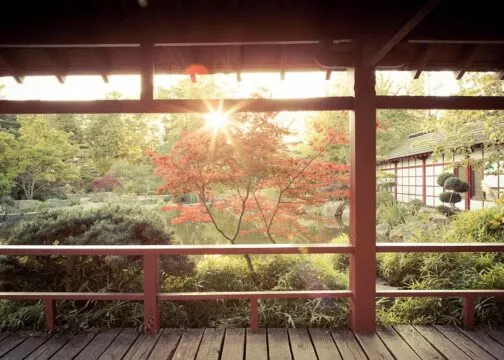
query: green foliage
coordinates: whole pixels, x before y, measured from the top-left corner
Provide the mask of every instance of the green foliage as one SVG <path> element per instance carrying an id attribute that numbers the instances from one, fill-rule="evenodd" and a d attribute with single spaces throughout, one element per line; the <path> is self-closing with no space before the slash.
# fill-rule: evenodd
<path id="1" fill-rule="evenodd" d="M 439 198 L 443 203 L 447 203 L 454 204 L 460 202 L 462 199 L 461 195 L 459 193 L 455 192 L 443 192 L 439 194 Z"/>
<path id="2" fill-rule="evenodd" d="M 383 254 L 378 257 L 378 269 L 380 276 L 384 278 L 392 285 L 410 289 L 445 289 L 504 288 L 504 255 L 494 253 L 433 253 L 429 254 L 415 253 L 397 254 Z M 411 241 L 424 242 L 501 242 L 504 237 L 504 207 L 498 206 L 492 208 L 455 214 L 446 227 L 432 227 L 429 231 L 421 233 Z M 378 311 L 380 321 L 385 324 L 409 323 L 418 324 L 459 324 L 461 319 L 461 300 L 448 298 L 443 299 L 427 298 L 403 298 L 394 300 L 386 299 L 380 300 Z M 476 317 L 482 323 L 504 321 L 504 311 L 502 299 L 480 299 L 476 306 Z"/>
<path id="3" fill-rule="evenodd" d="M 121 180 L 124 186 L 124 191 L 131 194 L 144 195 L 152 194 L 162 185 L 162 179 L 153 175 L 154 171 L 154 168 L 151 162 L 147 162 L 133 163 L 123 159 L 124 160 L 118 160 L 113 162 L 111 167 L 107 174 Z"/>
<path id="4" fill-rule="evenodd" d="M 15 177 L 17 176 L 17 166 L 16 151 L 18 144 L 16 140 L 12 134 L 0 130 L 0 196 L 8 194 L 14 184 Z"/>
<path id="5" fill-rule="evenodd" d="M 77 178 L 77 172 L 75 167 L 71 162 L 77 153 L 77 148 L 70 143 L 68 138 L 68 134 L 62 131 L 51 128 L 48 120 L 45 116 L 39 115 L 25 116 L 18 118 L 21 125 L 19 133 L 18 145 L 15 151 L 17 182 L 22 189 L 26 198 L 30 200 L 45 186 L 59 182 Z"/>
<path id="6" fill-rule="evenodd" d="M 455 176 L 453 173 L 447 172 L 445 172 L 441 174 L 437 177 L 437 184 L 440 186 L 444 186 L 446 180 Z"/>
<path id="7" fill-rule="evenodd" d="M 438 212 L 444 215 L 449 216 L 453 215 L 455 212 L 455 210 L 450 207 L 449 207 L 445 205 L 440 205 L 435 208 L 439 211 Z"/>
<path id="8" fill-rule="evenodd" d="M 455 177 L 451 177 L 445 180 L 444 185 L 445 189 L 450 190 L 455 190 L 455 188 L 460 188 L 462 185 L 462 180 L 461 180 L 457 177 L 453 176 Z"/>

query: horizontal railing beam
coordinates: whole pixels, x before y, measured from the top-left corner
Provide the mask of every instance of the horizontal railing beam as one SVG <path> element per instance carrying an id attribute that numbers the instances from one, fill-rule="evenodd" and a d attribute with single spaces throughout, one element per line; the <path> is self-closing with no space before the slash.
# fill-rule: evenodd
<path id="1" fill-rule="evenodd" d="M 467 290 L 462 290 L 377 290 L 376 295 L 378 297 L 388 297 L 392 298 L 401 297 L 504 297 L 504 290 L 491 289 L 489 290 L 485 289 L 477 290 Z"/>
<path id="2" fill-rule="evenodd" d="M 0 255 L 16 255 L 21 256 L 30 255 L 34 256 L 55 255 L 76 255 L 80 256 L 115 255 L 122 255 L 126 256 L 155 254 L 160 256 L 177 255 L 224 255 L 265 254 L 313 254 L 336 253 L 353 253 L 353 246 L 349 244 L 279 244 L 241 245 L 235 245 L 124 245 L 118 246 L 96 245 L 0 245 Z"/>
<path id="3" fill-rule="evenodd" d="M 419 253 L 422 252 L 444 252 L 448 253 L 457 252 L 504 252 L 504 243 L 378 243 L 376 246 L 376 252 L 384 253 L 403 252 Z"/>
<path id="4" fill-rule="evenodd" d="M 199 300 L 244 299 L 248 299 L 255 298 L 260 300 L 269 299 L 295 299 L 334 298 L 348 298 L 352 296 L 352 292 L 349 290 L 312 290 L 308 291 L 256 291 L 252 292 L 248 291 L 240 292 L 197 292 L 175 293 L 158 293 L 158 300 L 169 301 L 184 301 Z"/>
<path id="5" fill-rule="evenodd" d="M 136 100 L 104 100 L 82 101 L 34 101 L 0 100 L 0 114 L 45 114 L 66 113 L 89 114 L 122 113 L 206 113 L 214 109 L 220 108 L 234 112 L 269 112 L 292 111 L 331 111 L 354 110 L 354 98 L 350 96 L 341 97 L 329 97 L 286 99 L 180 99 Z M 480 110 L 504 110 L 504 97 L 494 96 L 399 96 L 377 96 L 377 109 L 425 109 Z"/>
<path id="6" fill-rule="evenodd" d="M 84 101 L 16 101 L 4 100 L 0 101 L 0 114 L 43 114 L 66 113 L 88 114 L 111 113 L 204 113 L 221 108 L 235 112 L 268 112 L 291 111 L 316 111 L 349 110 L 353 109 L 353 97 L 324 97 L 320 98 L 288 99 L 212 99 L 205 100 L 197 99 L 185 99 L 153 100 L 146 101 L 138 100 L 106 100 Z"/>
<path id="7" fill-rule="evenodd" d="M 76 301 L 81 300 L 92 300 L 115 301 L 117 300 L 122 301 L 132 301 L 143 300 L 145 294 L 141 293 L 111 293 L 89 292 L 0 292 L 0 299 L 13 300 L 39 300 L 43 299 L 54 300 L 72 300 Z"/>

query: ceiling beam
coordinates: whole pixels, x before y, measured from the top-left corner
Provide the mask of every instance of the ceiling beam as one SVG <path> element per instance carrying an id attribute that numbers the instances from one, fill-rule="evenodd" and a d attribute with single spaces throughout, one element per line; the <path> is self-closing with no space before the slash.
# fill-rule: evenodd
<path id="1" fill-rule="evenodd" d="M 8 70 L 11 74 L 11 76 L 15 79 L 16 83 L 21 84 L 24 82 L 24 78 L 25 78 L 23 69 L 20 65 L 20 63 L 19 59 L 13 57 L 12 54 L 8 55 L 4 52 L 0 53 L 0 57 L 4 62 L 7 66 Z"/>
<path id="2" fill-rule="evenodd" d="M 113 66 L 110 57 L 106 48 L 96 48 L 95 47 L 94 52 L 98 60 L 103 68 L 107 70 L 101 72 L 101 76 L 103 80 L 105 83 L 109 83 L 108 73 Z"/>
<path id="3" fill-rule="evenodd" d="M 57 79 L 60 84 L 64 84 L 67 76 L 69 65 L 65 55 L 63 49 L 44 49 L 44 52 L 50 61 L 52 65 L 55 70 L 55 75 Z"/>
<path id="4" fill-rule="evenodd" d="M 234 66 L 236 69 L 236 73 L 237 81 L 240 82 L 241 80 L 241 74 L 243 65 L 242 48 L 240 45 L 232 47 L 234 56 L 232 56 L 235 65 Z"/>
<path id="5" fill-rule="evenodd" d="M 427 45 L 424 49 L 422 54 L 419 59 L 413 79 L 418 79 L 420 76 L 423 70 L 426 66 L 434 52 L 437 46 L 433 45 Z"/>
<path id="6" fill-rule="evenodd" d="M 403 39 L 443 0 L 428 0 L 415 15 L 394 34 L 372 57 L 370 62 L 371 66 L 375 66 Z"/>
<path id="7" fill-rule="evenodd" d="M 504 80 L 504 71 L 501 71 L 499 74 L 499 80 Z"/>
<path id="8" fill-rule="evenodd" d="M 476 45 L 471 45 L 465 49 L 460 61 L 459 71 L 457 72 L 456 77 L 457 80 L 461 80 L 465 73 L 466 72 L 473 62 L 478 53 L 480 46 Z"/>
<path id="9" fill-rule="evenodd" d="M 326 71 L 325 80 L 330 80 L 332 72 L 331 70 L 328 70 Z"/>
<path id="10" fill-rule="evenodd" d="M 285 55 L 284 46 L 282 45 L 280 45 L 280 67 L 280 76 L 281 80 L 285 80 Z"/>

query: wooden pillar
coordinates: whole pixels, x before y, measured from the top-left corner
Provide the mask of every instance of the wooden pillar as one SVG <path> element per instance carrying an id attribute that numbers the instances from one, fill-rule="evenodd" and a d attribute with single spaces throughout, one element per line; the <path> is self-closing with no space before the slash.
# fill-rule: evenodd
<path id="1" fill-rule="evenodd" d="M 376 274 L 376 151 L 376 110 L 375 69 L 366 62 L 360 48 L 356 48 L 354 68 L 350 70 L 350 80 L 353 84 L 354 100 L 354 110 L 351 114 L 350 119 L 351 154 L 351 185 L 350 208 L 350 240 L 354 247 L 354 253 L 350 255 L 350 288 L 352 292 L 352 297 L 350 301 L 350 322 L 352 330 L 359 333 L 374 332 L 376 328 L 375 320 Z"/>
<path id="2" fill-rule="evenodd" d="M 394 169 L 395 179 L 394 194 L 394 198 L 397 203 L 398 197 L 398 190 L 397 192 L 398 186 L 398 161 L 394 162 Z"/>
<path id="3" fill-rule="evenodd" d="M 141 93 L 140 97 L 142 101 L 146 101 L 148 102 L 153 100 L 154 84 L 154 49 L 153 44 L 149 43 L 145 43 L 140 46 L 141 56 Z"/>
<path id="4" fill-rule="evenodd" d="M 158 298 L 159 288 L 159 265 L 158 267 L 159 260 L 158 256 L 153 254 L 143 255 L 144 285 L 144 331 L 147 333 L 157 333 L 160 328 L 160 315 Z"/>
<path id="5" fill-rule="evenodd" d="M 469 185 L 469 189 L 465 194 L 465 209 L 468 210 L 470 209 L 470 205 L 471 195 L 472 192 L 470 187 L 472 182 L 471 180 L 472 174 L 472 166 L 468 164 L 465 169 L 465 175 L 466 181 Z"/>
<path id="6" fill-rule="evenodd" d="M 423 157 L 422 160 L 422 201 L 424 205 L 427 205 L 427 197 L 426 193 L 427 189 L 426 182 L 426 157 Z"/>

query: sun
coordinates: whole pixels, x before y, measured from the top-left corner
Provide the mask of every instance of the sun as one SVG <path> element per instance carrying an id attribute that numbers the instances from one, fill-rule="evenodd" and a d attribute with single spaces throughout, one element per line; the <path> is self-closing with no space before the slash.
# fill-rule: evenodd
<path id="1" fill-rule="evenodd" d="M 228 125 L 229 121 L 228 117 L 224 114 L 220 112 L 209 112 L 204 115 L 204 119 L 206 124 L 206 127 L 216 130 L 222 130 Z"/>

